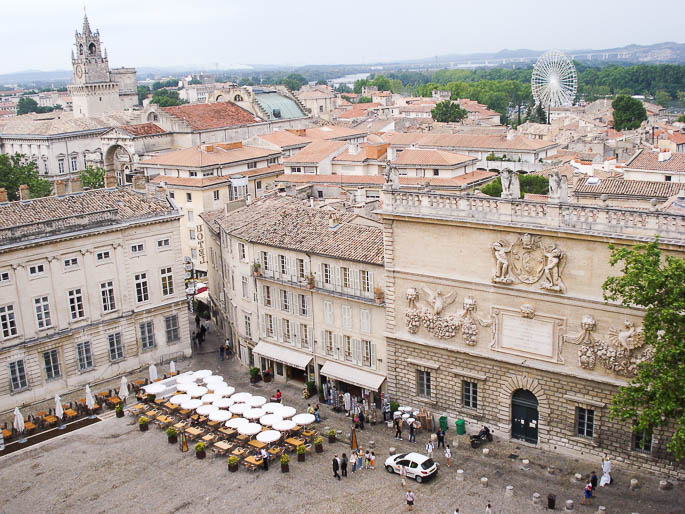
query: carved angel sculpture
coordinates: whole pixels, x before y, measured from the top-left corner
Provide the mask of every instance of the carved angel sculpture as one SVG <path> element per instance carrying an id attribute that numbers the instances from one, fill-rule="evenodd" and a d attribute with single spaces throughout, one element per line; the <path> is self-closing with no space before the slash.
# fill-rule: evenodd
<path id="1" fill-rule="evenodd" d="M 509 276 L 509 253 L 511 250 L 511 244 L 503 239 L 501 239 L 492 244 L 493 251 L 496 261 L 496 272 L 492 279 L 493 282 L 500 283 L 511 283 L 511 279 Z"/>
<path id="2" fill-rule="evenodd" d="M 422 287 L 422 291 L 428 296 L 426 301 L 430 304 L 434 314 L 437 316 L 441 314 L 444 308 L 448 306 L 453 303 L 456 299 L 456 294 L 455 292 L 444 294 L 438 289 L 435 293 L 426 287 Z"/>
<path id="3" fill-rule="evenodd" d="M 609 339 L 614 346 L 624 348 L 628 350 L 639 348 L 644 344 L 644 339 L 642 333 L 642 329 L 636 329 L 634 323 L 631 321 L 624 321 L 625 330 L 617 329 L 613 327 L 609 329 L 608 334 Z"/>

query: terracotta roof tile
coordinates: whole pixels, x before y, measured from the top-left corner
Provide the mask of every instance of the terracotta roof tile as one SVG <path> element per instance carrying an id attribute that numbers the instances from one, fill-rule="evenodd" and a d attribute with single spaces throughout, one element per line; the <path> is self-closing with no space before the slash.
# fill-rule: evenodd
<path id="1" fill-rule="evenodd" d="M 385 182 L 385 177 L 378 175 L 343 175 L 299 174 L 283 174 L 277 180 L 277 182 L 290 183 L 299 183 L 303 184 L 312 183 L 340 184 L 351 185 L 375 185 L 382 186 Z M 400 186 L 417 186 L 424 185 L 427 181 L 433 186 L 453 187 L 458 188 L 487 179 L 491 177 L 496 177 L 499 173 L 482 170 L 475 170 L 475 171 L 451 178 L 427 177 L 399 177 Z"/>
<path id="2" fill-rule="evenodd" d="M 142 124 L 124 125 L 119 128 L 134 136 L 142 136 L 160 134 L 166 133 L 167 132 L 154 123 L 140 123 Z"/>
<path id="3" fill-rule="evenodd" d="M 271 133 L 258 136 L 257 137 L 282 148 L 297 146 L 302 146 L 312 142 L 312 139 L 306 137 L 302 137 L 285 130 L 281 130 Z"/>
<path id="4" fill-rule="evenodd" d="M 309 128 L 305 130 L 305 137 L 310 138 L 313 140 L 330 140 L 363 136 L 367 134 L 364 130 L 348 128 L 334 125 L 325 125 L 327 126 Z"/>
<path id="5" fill-rule="evenodd" d="M 224 149 L 218 144 L 211 145 L 199 145 L 179 150 L 163 153 L 139 162 L 140 166 L 151 165 L 168 166 L 199 167 L 223 165 L 273 156 L 280 155 L 277 151 L 248 146 L 242 146 L 238 148 L 228 149 Z M 211 151 L 206 150 L 207 147 L 212 147 Z"/>
<path id="6" fill-rule="evenodd" d="M 602 194 L 645 197 L 661 199 L 663 201 L 672 196 L 677 195 L 684 186 L 680 183 L 656 181 L 634 180 L 629 180 L 613 178 L 600 179 L 598 184 L 594 184 L 588 183 L 588 178 L 584 177 L 578 180 L 574 187 L 573 194 L 592 195 L 600 195 Z"/>
<path id="7" fill-rule="evenodd" d="M 392 164 L 408 166 L 414 165 L 421 166 L 453 166 L 478 160 L 474 157 L 441 150 L 419 149 L 406 149 L 400 152 Z"/>
<path id="8" fill-rule="evenodd" d="M 194 130 L 204 130 L 257 123 L 263 121 L 246 110 L 231 102 L 220 102 L 212 104 L 195 104 L 166 107 L 160 108 L 170 115 L 184 121 Z"/>
<path id="9" fill-rule="evenodd" d="M 408 146 L 415 143 L 418 147 L 452 148 L 486 150 L 533 151 L 551 147 L 558 146 L 556 143 L 531 139 L 521 136 L 517 136 L 511 139 L 504 136 L 449 134 L 398 133 L 385 133 L 385 138 L 394 146 Z"/>
<path id="10" fill-rule="evenodd" d="M 685 173 L 685 153 L 671 153 L 669 160 L 659 161 L 659 152 L 653 152 L 641 150 L 633 159 L 626 164 L 626 168 L 630 169 L 649 170 L 672 172 L 680 172 Z"/>
<path id="11" fill-rule="evenodd" d="M 317 163 L 317 164 L 331 155 L 339 151 L 348 144 L 343 141 L 328 141 L 318 140 L 320 141 L 315 141 L 298 152 L 294 155 L 284 159 L 284 164 L 305 163 Z"/>

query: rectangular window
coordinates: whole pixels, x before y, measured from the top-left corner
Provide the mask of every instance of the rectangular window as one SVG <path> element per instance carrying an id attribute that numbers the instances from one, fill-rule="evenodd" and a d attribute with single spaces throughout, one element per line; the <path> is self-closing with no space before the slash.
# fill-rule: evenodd
<path id="1" fill-rule="evenodd" d="M 350 269 L 346 267 L 342 267 L 341 269 L 342 283 L 342 287 L 347 289 L 351 287 L 350 274 Z"/>
<path id="2" fill-rule="evenodd" d="M 290 296 L 286 290 L 280 290 L 281 309 L 288 312 L 290 311 Z"/>
<path id="3" fill-rule="evenodd" d="M 218 201 L 220 198 L 220 192 L 217 190 L 216 189 L 213 193 L 213 197 L 215 201 Z"/>
<path id="4" fill-rule="evenodd" d="M 76 345 L 77 350 L 78 366 L 80 371 L 86 370 L 93 367 L 93 363 L 91 347 L 91 342 L 81 342 Z"/>
<path id="5" fill-rule="evenodd" d="M 37 323 L 38 328 L 41 329 L 47 328 L 52 325 L 48 297 L 46 296 L 42 296 L 34 299 L 34 303 Z"/>
<path id="6" fill-rule="evenodd" d="M 122 342 L 122 337 L 120 332 L 108 334 L 109 357 L 111 361 L 116 361 L 124 358 L 124 350 Z"/>
<path id="7" fill-rule="evenodd" d="M 64 161 L 65 160 L 61 159 L 59 160 L 58 161 L 58 168 L 59 174 L 63 174 L 65 171 L 65 166 Z"/>
<path id="8" fill-rule="evenodd" d="M 194 213 L 192 210 L 188 210 L 187 213 L 188 222 L 191 223 L 195 222 L 194 221 Z"/>
<path id="9" fill-rule="evenodd" d="M 29 275 L 32 276 L 40 275 L 40 274 L 44 273 L 45 269 L 43 264 L 36 264 L 38 265 L 33 265 L 29 266 Z"/>
<path id="10" fill-rule="evenodd" d="M 135 282 L 136 294 L 136 298 L 138 303 L 148 301 L 149 299 L 148 285 L 146 273 L 140 273 L 134 275 Z"/>
<path id="11" fill-rule="evenodd" d="M 0 272 L 0 284 L 6 284 L 10 282 L 10 275 L 9 271 L 2 271 L 4 272 Z"/>
<path id="12" fill-rule="evenodd" d="M 431 374 L 429 371 L 421 370 L 417 370 L 417 395 L 426 398 L 431 398 Z"/>
<path id="13" fill-rule="evenodd" d="M 353 329 L 352 311 L 351 307 L 347 305 L 343 305 L 341 309 L 342 311 L 342 323 L 344 328 L 349 329 Z"/>
<path id="14" fill-rule="evenodd" d="M 113 282 L 111 281 L 100 283 L 102 304 L 104 312 L 109 312 L 116 309 Z"/>
<path id="15" fill-rule="evenodd" d="M 269 314 L 265 314 L 264 316 L 265 318 L 265 322 L 266 336 L 270 337 L 274 337 L 274 331 L 273 316 Z"/>
<path id="16" fill-rule="evenodd" d="M 175 342 L 180 340 L 178 317 L 176 314 L 164 317 L 165 323 L 165 327 L 167 343 Z"/>
<path id="17" fill-rule="evenodd" d="M 144 253 L 144 244 L 142 243 L 139 243 L 131 245 L 131 254 L 135 256 L 140 255 Z"/>
<path id="18" fill-rule="evenodd" d="M 372 343 L 367 340 L 361 340 L 362 354 L 362 366 L 373 367 L 372 358 Z"/>
<path id="19" fill-rule="evenodd" d="M 25 369 L 25 365 L 24 360 L 17 360 L 9 363 L 11 383 L 11 388 L 13 392 L 28 388 L 28 382 Z"/>
<path id="20" fill-rule="evenodd" d="M 331 268 L 329 264 L 324 263 L 323 265 L 322 263 L 323 279 L 323 283 L 326 284 L 330 284 L 332 283 L 331 278 Z"/>
<path id="21" fill-rule="evenodd" d="M 71 170 L 73 171 L 77 171 L 78 164 L 77 163 L 77 157 L 75 156 L 71 156 Z"/>
<path id="22" fill-rule="evenodd" d="M 343 335 L 343 348 L 344 352 L 345 360 L 350 361 L 354 360 L 353 359 L 352 354 L 352 340 L 351 336 L 347 335 Z"/>
<path id="23" fill-rule="evenodd" d="M 324 341 L 325 353 L 328 355 L 333 355 L 334 348 L 333 347 L 333 335 L 331 331 L 325 330 L 324 333 Z"/>
<path id="24" fill-rule="evenodd" d="M 478 409 L 477 388 L 477 383 L 468 381 L 462 381 L 462 401 L 463 407 L 474 409 Z"/>
<path id="25" fill-rule="evenodd" d="M 171 199 L 175 199 L 175 192 L 173 191 L 169 191 L 169 196 Z"/>
<path id="26" fill-rule="evenodd" d="M 372 286 L 369 272 L 365 270 L 361 270 L 360 273 L 361 289 L 363 293 L 370 293 L 372 289 Z"/>
<path id="27" fill-rule="evenodd" d="M 84 312 L 82 291 L 81 288 L 79 288 L 68 291 L 68 295 L 70 311 L 71 319 L 76 320 L 80 319 L 84 317 Z"/>
<path id="28" fill-rule="evenodd" d="M 270 307 L 272 306 L 271 287 L 269 286 L 263 286 L 263 302 L 264 306 Z"/>
<path id="29" fill-rule="evenodd" d="M 264 271 L 269 271 L 270 269 L 270 265 L 269 267 L 270 261 L 269 256 L 267 252 L 262 251 L 261 253 L 262 267 Z"/>
<path id="30" fill-rule="evenodd" d="M 257 180 L 256 183 L 256 189 L 258 190 L 262 189 L 262 184 L 261 180 Z"/>
<path id="31" fill-rule="evenodd" d="M 287 319 L 283 319 L 283 337 L 285 342 L 291 343 L 292 341 L 292 331 L 291 324 L 290 320 Z"/>
<path id="32" fill-rule="evenodd" d="M 278 163 L 278 157 L 272 157 L 267 159 L 267 165 L 273 165 Z"/>
<path id="33" fill-rule="evenodd" d="M 165 267 L 160 270 L 161 281 L 162 289 L 162 295 L 165 296 L 172 295 L 174 292 L 173 275 L 172 271 L 172 267 Z"/>
<path id="34" fill-rule="evenodd" d="M 371 334 L 371 311 L 366 309 L 360 309 L 360 329 L 362 333 Z"/>
<path id="35" fill-rule="evenodd" d="M 257 165 L 257 162 L 248 162 L 247 165 L 247 169 L 256 169 Z"/>
<path id="36" fill-rule="evenodd" d="M 154 331 L 154 326 L 153 321 L 147 321 L 139 324 L 139 328 L 141 341 L 141 348 L 146 349 L 151 348 L 155 346 Z"/>
<path id="37" fill-rule="evenodd" d="M 110 252 L 109 250 L 105 250 L 96 253 L 96 260 L 99 262 L 105 261 L 110 259 Z"/>
<path id="38" fill-rule="evenodd" d="M 186 194 L 186 201 L 188 202 L 192 202 L 192 193 L 188 192 Z"/>
<path id="39" fill-rule="evenodd" d="M 302 259 L 296 259 L 297 271 L 297 275 L 299 280 L 304 280 L 305 278 L 305 271 L 304 260 Z"/>
<path id="40" fill-rule="evenodd" d="M 594 433 L 594 410 L 580 407 L 576 407 L 576 435 L 580 437 L 592 438 Z"/>
<path id="41" fill-rule="evenodd" d="M 57 350 L 55 349 L 43 353 L 44 365 L 45 366 L 46 378 L 48 380 L 54 379 L 60 377 L 61 373 Z"/>
<path id="42" fill-rule="evenodd" d="M 250 338 L 252 337 L 251 319 L 251 315 L 245 314 L 244 315 L 245 335 Z"/>
<path id="43" fill-rule="evenodd" d="M 197 249 L 193 248 L 191 248 L 191 258 L 195 260 L 195 258 L 196 260 L 198 255 L 197 253 Z"/>
<path id="44" fill-rule="evenodd" d="M 165 238 L 157 241 L 157 248 L 160 250 L 168 249 L 170 246 L 170 240 L 169 238 Z"/>
<path id="45" fill-rule="evenodd" d="M 196 233 L 194 229 L 190 229 L 189 232 L 189 238 L 192 242 L 192 240 L 196 240 Z"/>
<path id="46" fill-rule="evenodd" d="M 2 331 L 2 337 L 7 338 L 12 337 L 17 335 L 17 329 L 15 316 L 14 309 L 12 304 L 8 305 L 0 306 L 0 324 Z"/>
<path id="47" fill-rule="evenodd" d="M 238 243 L 239 260 L 243 261 L 247 261 L 246 250 L 246 245 L 243 243 Z"/>
<path id="48" fill-rule="evenodd" d="M 651 430 L 641 430 L 639 431 L 634 431 L 633 434 L 632 449 L 637 452 L 647 454 L 651 454 L 652 449 L 652 445 L 653 435 Z"/>
<path id="49" fill-rule="evenodd" d="M 246 299 L 250 298 L 249 297 L 249 286 L 248 277 L 244 276 L 243 275 L 241 280 L 242 292 L 242 297 Z"/>
<path id="50" fill-rule="evenodd" d="M 324 309 L 324 321 L 329 324 L 333 324 L 334 322 L 333 305 L 332 303 L 328 301 L 324 301 L 323 303 Z"/>
<path id="51" fill-rule="evenodd" d="M 287 275 L 288 270 L 287 269 L 287 258 L 283 255 L 279 255 L 279 270 L 281 275 Z"/>
<path id="52" fill-rule="evenodd" d="M 309 312 L 307 299 L 305 295 L 304 294 L 300 294 L 298 295 L 299 301 L 298 300 L 299 308 L 299 314 L 302 316 L 309 316 Z"/>
<path id="53" fill-rule="evenodd" d="M 76 257 L 72 257 L 64 260 L 63 263 L 65 270 L 67 271 L 78 267 L 78 258 Z"/>
<path id="54" fill-rule="evenodd" d="M 304 348 L 309 348 L 310 346 L 310 337 L 309 326 L 304 324 L 300 324 L 300 339 L 301 343 Z"/>

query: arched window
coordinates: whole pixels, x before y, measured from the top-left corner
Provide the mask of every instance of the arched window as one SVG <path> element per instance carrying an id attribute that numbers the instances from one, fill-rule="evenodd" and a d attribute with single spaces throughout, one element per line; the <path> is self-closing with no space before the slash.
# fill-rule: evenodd
<path id="1" fill-rule="evenodd" d="M 84 49 L 83 44 L 79 44 L 79 55 L 83 55 Z"/>
<path id="2" fill-rule="evenodd" d="M 96 47 L 95 43 L 91 42 L 89 45 L 88 50 L 89 48 L 89 53 L 90 55 L 94 55 L 96 52 Z"/>
<path id="3" fill-rule="evenodd" d="M 239 102 L 243 101 L 242 95 L 238 94 L 234 96 L 234 102 Z"/>

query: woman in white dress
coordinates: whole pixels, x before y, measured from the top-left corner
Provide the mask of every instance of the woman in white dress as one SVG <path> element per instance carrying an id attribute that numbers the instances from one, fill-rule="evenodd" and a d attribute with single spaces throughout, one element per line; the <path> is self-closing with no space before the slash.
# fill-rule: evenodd
<path id="1" fill-rule="evenodd" d="M 602 464 L 602 468 L 603 474 L 600 480 L 600 487 L 604 487 L 611 483 L 611 478 L 610 474 L 611 470 L 611 462 L 607 457 Z"/>

